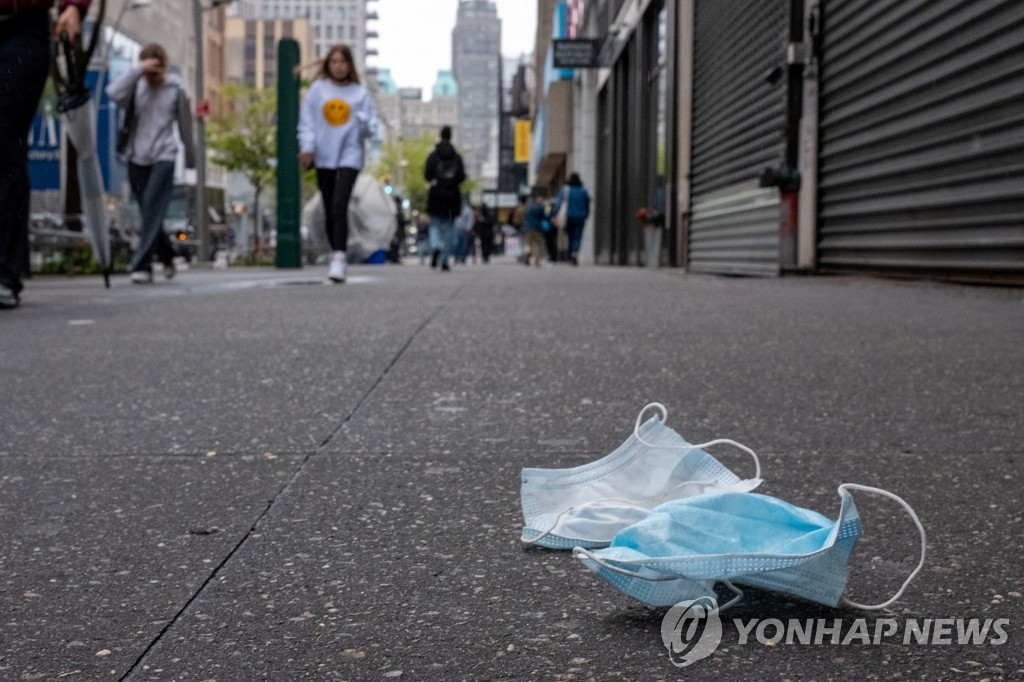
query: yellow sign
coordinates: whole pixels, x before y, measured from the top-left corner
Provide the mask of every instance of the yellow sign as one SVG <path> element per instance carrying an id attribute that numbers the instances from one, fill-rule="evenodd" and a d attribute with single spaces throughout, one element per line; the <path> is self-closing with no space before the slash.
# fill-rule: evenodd
<path id="1" fill-rule="evenodd" d="M 531 124 L 529 120 L 516 120 L 515 125 L 514 150 L 514 163 L 528 163 L 530 160 Z"/>

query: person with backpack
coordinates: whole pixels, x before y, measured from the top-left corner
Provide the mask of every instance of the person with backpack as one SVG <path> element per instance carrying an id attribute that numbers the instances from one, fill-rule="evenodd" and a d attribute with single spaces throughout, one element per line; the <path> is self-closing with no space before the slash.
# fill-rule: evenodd
<path id="1" fill-rule="evenodd" d="M 432 251 L 431 267 L 435 269 L 440 261 L 441 271 L 450 271 L 448 260 L 453 247 L 455 218 L 461 213 L 462 201 L 460 186 L 466 179 L 463 161 L 451 143 L 452 132 L 450 126 L 444 126 L 440 132 L 440 140 L 426 160 L 424 175 L 430 186 L 428 194 L 427 211 L 430 217 L 430 243 Z"/>
<path id="2" fill-rule="evenodd" d="M 107 86 L 106 93 L 127 115 L 126 125 L 129 131 L 124 152 L 128 160 L 129 184 L 140 209 L 141 221 L 139 240 L 129 267 L 131 282 L 137 284 L 151 283 L 153 278 L 151 261 L 155 255 L 162 263 L 164 275 L 169 279 L 175 274 L 175 251 L 162 225 L 173 193 L 175 160 L 177 156 L 179 135 L 184 146 L 186 167 L 195 168 L 195 155 L 190 107 L 180 76 L 167 72 L 168 58 L 165 49 L 156 43 L 144 46 L 140 54 L 141 63 Z"/>
<path id="3" fill-rule="evenodd" d="M 0 99 L 3 103 L 3 112 L 0 116 L 0 309 L 18 307 L 23 286 L 21 277 L 28 270 L 29 256 L 30 183 L 29 172 L 29 133 L 51 66 L 51 36 L 66 36 L 73 44 L 80 41 L 82 25 L 90 4 L 90 0 L 60 0 L 58 19 L 51 34 L 49 9 L 54 5 L 53 0 L 0 0 Z"/>

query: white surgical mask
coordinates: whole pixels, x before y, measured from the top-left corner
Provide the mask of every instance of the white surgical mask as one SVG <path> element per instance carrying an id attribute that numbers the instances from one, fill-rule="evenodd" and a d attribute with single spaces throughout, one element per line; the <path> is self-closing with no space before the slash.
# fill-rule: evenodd
<path id="1" fill-rule="evenodd" d="M 664 423 L 668 412 L 660 403 L 650 403 L 638 415 L 633 434 L 617 449 L 603 458 L 582 466 L 563 469 L 523 468 L 521 479 L 521 500 L 524 519 L 522 542 L 557 549 L 606 547 L 619 531 L 645 518 L 651 509 L 664 502 L 712 492 L 748 492 L 761 484 L 759 460 L 751 449 L 724 438 L 692 446 Z M 701 448 L 717 444 L 731 444 L 750 454 L 755 462 L 755 478 L 742 480 Z M 641 424 L 643 416 L 652 407 L 662 414 Z"/>

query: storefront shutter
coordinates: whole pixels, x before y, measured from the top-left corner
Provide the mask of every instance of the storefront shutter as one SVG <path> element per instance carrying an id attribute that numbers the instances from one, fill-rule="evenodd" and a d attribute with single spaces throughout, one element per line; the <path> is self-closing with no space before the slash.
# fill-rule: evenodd
<path id="1" fill-rule="evenodd" d="M 868 270 L 974 278 L 1024 278 L 1024 3 L 1016 0 L 831 0 L 823 5 L 820 136 L 818 265 L 825 270 Z"/>

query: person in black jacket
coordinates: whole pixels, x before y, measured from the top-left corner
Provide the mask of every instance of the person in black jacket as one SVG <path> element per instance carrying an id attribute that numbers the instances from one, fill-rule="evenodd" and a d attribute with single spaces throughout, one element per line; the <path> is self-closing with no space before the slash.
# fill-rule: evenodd
<path id="1" fill-rule="evenodd" d="M 0 308 L 13 308 L 19 305 L 23 274 L 28 270 L 29 248 L 30 181 L 28 168 L 29 132 L 50 69 L 51 53 L 49 8 L 54 4 L 52 0 L 0 0 L 0 99 L 3 103 L 3 112 L 0 116 Z M 51 35 L 65 36 L 74 44 L 80 41 L 82 22 L 90 4 L 89 0 L 61 0 L 60 13 Z"/>
<path id="2" fill-rule="evenodd" d="M 473 230 L 480 241 L 482 263 L 488 263 L 492 252 L 494 241 L 494 227 L 495 221 L 491 213 L 486 204 L 482 204 L 474 211 L 474 221 Z"/>
<path id="3" fill-rule="evenodd" d="M 428 157 L 424 170 L 425 178 L 431 185 L 428 193 L 427 212 L 430 217 L 430 243 L 432 251 L 431 267 L 435 269 L 440 261 L 442 271 L 449 271 L 448 259 L 452 249 L 454 238 L 454 220 L 460 214 L 462 198 L 459 187 L 466 178 L 463 161 L 451 143 L 451 128 L 445 125 L 440 132 L 440 141 Z"/>

